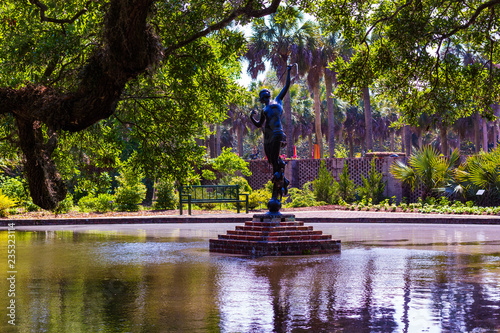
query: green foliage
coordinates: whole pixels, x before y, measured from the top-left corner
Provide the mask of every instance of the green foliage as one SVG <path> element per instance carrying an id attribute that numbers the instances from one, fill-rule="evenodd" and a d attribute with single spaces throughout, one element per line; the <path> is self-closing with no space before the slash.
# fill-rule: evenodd
<path id="1" fill-rule="evenodd" d="M 345 145 L 343 144 L 336 144 L 334 157 L 337 158 L 347 158 L 349 157 L 349 153 Z"/>
<path id="2" fill-rule="evenodd" d="M 55 210 L 56 214 L 62 214 L 70 212 L 73 208 L 73 195 L 71 194 L 67 194 L 66 198 L 60 202 L 59 203 L 58 207 Z"/>
<path id="3" fill-rule="evenodd" d="M 9 209 L 15 206 L 16 206 L 17 202 L 13 199 L 4 194 L 3 195 L 1 189 L 0 191 L 0 217 L 6 217 L 8 214 Z"/>
<path id="4" fill-rule="evenodd" d="M 302 189 L 294 188 L 289 188 L 289 196 L 287 200 L 286 207 L 306 207 L 317 206 L 326 203 L 316 201 L 313 191 L 311 190 L 312 182 L 308 182 L 303 185 Z"/>
<path id="5" fill-rule="evenodd" d="M 483 204 L 500 205 L 500 148 L 498 148 L 489 153 L 482 153 L 478 155 L 474 155 L 467 158 L 466 163 L 457 170 L 456 177 L 465 191 L 465 198 L 473 198 L 477 200 L 481 200 Z M 485 193 L 480 197 L 476 196 L 477 190 L 485 190 Z"/>
<path id="6" fill-rule="evenodd" d="M 338 57 L 333 66 L 338 74 L 338 80 L 344 83 L 336 90 L 336 95 L 355 103 L 359 100 L 360 92 L 363 87 L 374 86 L 385 96 L 392 97 L 401 108 L 407 121 L 415 123 L 421 113 L 433 114 L 450 125 L 453 120 L 487 108 L 495 102 L 500 94 L 500 72 L 493 70 L 486 64 L 500 58 L 500 51 L 493 47 L 487 27 L 496 25 L 500 16 L 494 9 L 497 4 L 493 2 L 468 0 L 459 2 L 448 0 L 438 2 L 430 1 L 413 1 L 399 0 L 391 2 L 375 0 L 352 2 L 348 4 L 340 0 L 321 0 L 304 4 L 305 10 L 316 17 L 326 32 L 342 31 L 343 37 L 353 48 L 351 57 Z M 469 18 L 467 24 L 463 24 L 463 17 Z M 492 115 L 491 111 L 487 111 L 488 117 Z"/>
<path id="7" fill-rule="evenodd" d="M 76 174 L 83 177 L 78 177 L 78 182 L 74 189 L 76 199 L 78 200 L 80 198 L 87 195 L 91 195 L 96 196 L 101 193 L 109 193 L 111 188 L 112 178 L 108 172 L 103 172 L 99 174 L 95 174 L 84 176 L 78 171 Z"/>
<path id="8" fill-rule="evenodd" d="M 338 188 L 339 186 L 330 172 L 326 169 L 325 161 L 321 161 L 321 163 L 318 174 L 318 178 L 313 181 L 312 184 L 314 196 L 316 201 L 320 201 L 325 202 L 328 204 L 332 204 L 338 202 Z"/>
<path id="9" fill-rule="evenodd" d="M 143 177 L 141 171 L 138 169 L 135 170 L 130 158 L 121 169 L 121 174 L 117 178 L 118 184 L 119 184 L 115 194 L 116 203 L 118 207 L 118 210 L 125 211 L 135 211 L 139 210 L 139 204 L 145 199 L 146 191 L 146 186 L 141 181 Z"/>
<path id="10" fill-rule="evenodd" d="M 240 176 L 236 176 L 229 179 L 228 185 L 239 185 L 239 193 L 252 193 L 252 189 L 249 184 L 247 179 L 244 178 Z"/>
<path id="11" fill-rule="evenodd" d="M 260 208 L 265 209 L 267 206 L 267 204 L 271 198 L 271 193 L 266 189 L 258 189 L 258 190 L 251 191 L 253 192 L 249 195 L 249 209 L 253 209 Z"/>
<path id="12" fill-rule="evenodd" d="M 95 211 L 98 212 L 103 213 L 114 210 L 114 203 L 115 199 L 114 195 L 106 193 L 100 193 L 95 199 Z"/>
<path id="13" fill-rule="evenodd" d="M 205 169 L 203 170 L 202 171 L 202 177 L 206 180 L 216 180 L 216 176 L 214 172 L 210 170 L 206 169 Z"/>
<path id="14" fill-rule="evenodd" d="M 78 201 L 78 208 L 80 212 L 95 212 L 96 210 L 96 203 L 97 199 L 91 194 L 88 195 L 83 197 L 81 197 Z"/>
<path id="15" fill-rule="evenodd" d="M 274 186 L 271 180 L 270 180 L 265 184 L 264 188 L 270 193 L 272 193 L 273 189 L 273 185 Z"/>
<path id="16" fill-rule="evenodd" d="M 368 175 L 368 178 L 362 177 L 363 186 L 357 188 L 360 197 L 370 198 L 374 204 L 378 204 L 383 198 L 383 194 L 385 189 L 385 184 L 382 180 L 382 173 L 377 172 L 376 169 L 375 159 L 372 159 L 370 163 L 371 167 L 370 171 Z"/>
<path id="17" fill-rule="evenodd" d="M 223 148 L 221 155 L 211 161 L 212 167 L 219 174 L 219 178 L 221 178 L 222 183 L 228 183 L 230 178 L 234 177 L 238 171 L 245 176 L 251 176 L 250 170 L 248 169 L 249 163 L 245 161 L 240 157 L 237 154 L 233 153 L 231 148 Z"/>
<path id="18" fill-rule="evenodd" d="M 0 190 L 7 196 L 11 198 L 17 202 L 19 206 L 25 208 L 28 212 L 37 211 L 41 208 L 34 204 L 31 199 L 28 185 L 25 179 L 18 177 L 8 177 L 0 175 Z"/>
<path id="19" fill-rule="evenodd" d="M 416 185 L 422 185 L 422 198 L 424 199 L 431 195 L 436 195 L 438 189 L 443 188 L 453 180 L 455 169 L 458 164 L 460 156 L 458 150 L 453 151 L 449 158 L 447 158 L 441 154 L 434 148 L 430 146 L 425 146 L 420 150 L 414 151 L 410 159 L 408 166 L 398 160 L 391 166 L 390 171 L 396 179 L 400 180 L 404 184 L 410 186 L 413 190 Z"/>
<path id="20" fill-rule="evenodd" d="M 348 165 L 345 160 L 342 173 L 339 177 L 338 187 L 339 195 L 345 202 L 351 202 L 354 200 L 355 190 L 354 182 L 351 180 L 348 171 Z"/>
<path id="21" fill-rule="evenodd" d="M 175 186 L 175 182 L 167 179 L 160 179 L 155 186 L 157 191 L 156 194 L 157 198 L 154 204 L 154 209 L 163 210 L 167 210 L 176 209 L 178 205 L 179 201 L 178 195 L 177 195 Z"/>

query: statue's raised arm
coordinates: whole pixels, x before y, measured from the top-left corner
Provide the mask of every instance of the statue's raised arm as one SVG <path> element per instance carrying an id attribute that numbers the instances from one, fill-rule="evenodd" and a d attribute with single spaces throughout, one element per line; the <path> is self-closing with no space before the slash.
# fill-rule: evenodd
<path id="1" fill-rule="evenodd" d="M 290 86 L 291 78 L 291 68 L 295 65 L 288 65 L 287 68 L 287 76 L 286 80 L 285 85 L 281 91 L 277 96 L 275 100 L 278 102 L 281 102 L 287 93 Z"/>

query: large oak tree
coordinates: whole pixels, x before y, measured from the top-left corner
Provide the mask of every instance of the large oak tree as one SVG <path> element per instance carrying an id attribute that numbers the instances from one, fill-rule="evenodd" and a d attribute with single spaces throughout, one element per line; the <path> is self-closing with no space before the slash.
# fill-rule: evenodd
<path id="1" fill-rule="evenodd" d="M 7 1 L 2 4 L 2 54 L 1 58 L 0 117 L 4 119 L 15 119 L 14 132 L 8 134 L 9 139 L 22 150 L 24 168 L 34 203 L 45 209 L 54 209 L 66 194 L 66 187 L 52 158 L 59 133 L 81 131 L 114 114 L 125 88 L 142 76 L 160 70 L 168 61 L 176 60 L 180 71 L 187 70 L 179 65 L 179 59 L 192 59 L 197 57 L 196 50 L 188 47 L 201 39 L 225 28 L 234 22 L 246 23 L 249 19 L 264 16 L 275 12 L 281 0 L 263 1 L 258 0 L 236 1 L 178 1 L 130 0 L 88 1 L 75 0 L 63 2 L 30 0 L 29 2 Z M 209 44 L 198 44 L 198 48 L 210 48 Z M 190 69 L 195 70 L 196 62 L 190 62 Z M 206 86 L 204 90 L 210 91 L 214 87 Z M 175 71 L 175 66 L 170 66 L 169 71 Z"/>

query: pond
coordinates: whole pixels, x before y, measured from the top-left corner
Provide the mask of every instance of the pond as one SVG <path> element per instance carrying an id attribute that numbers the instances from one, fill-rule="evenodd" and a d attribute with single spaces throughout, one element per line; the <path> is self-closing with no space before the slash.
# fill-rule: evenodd
<path id="1" fill-rule="evenodd" d="M 16 233 L 15 328 L 10 325 L 3 311 L 0 332 L 27 332 L 498 332 L 500 328 L 500 226 L 475 225 L 337 224 L 309 224 L 343 242 L 341 254 L 316 256 L 245 258 L 208 253 L 208 240 L 233 229 L 235 224 L 210 224 L 110 225 L 41 227 L 18 227 Z M 7 231 L 0 231 L 1 270 L 7 273 Z M 0 308 L 5 309 L 9 306 L 9 280 L 0 279 Z"/>

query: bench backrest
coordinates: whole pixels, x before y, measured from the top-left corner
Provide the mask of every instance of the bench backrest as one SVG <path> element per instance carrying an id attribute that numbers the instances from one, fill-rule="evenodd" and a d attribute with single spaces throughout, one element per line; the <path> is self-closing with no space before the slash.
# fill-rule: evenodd
<path id="1" fill-rule="evenodd" d="M 192 201 L 209 199 L 212 200 L 235 199 L 239 199 L 239 185 L 194 185 L 190 186 L 179 186 L 179 197 L 187 197 L 190 193 Z"/>

